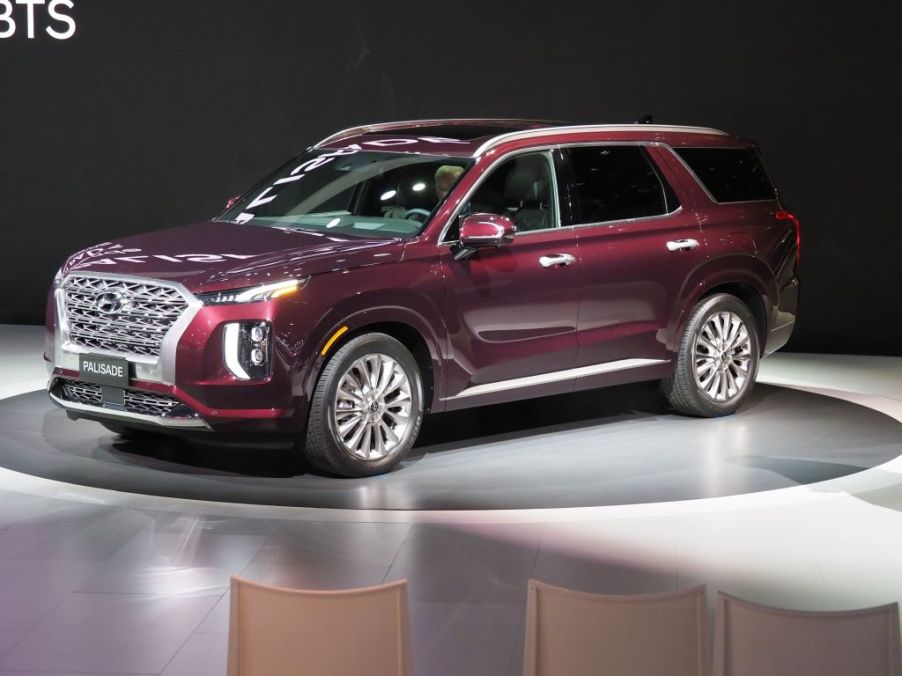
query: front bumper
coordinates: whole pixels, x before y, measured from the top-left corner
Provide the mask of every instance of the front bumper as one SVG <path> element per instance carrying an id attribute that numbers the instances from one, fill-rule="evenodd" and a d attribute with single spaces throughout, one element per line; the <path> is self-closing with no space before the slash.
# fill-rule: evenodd
<path id="1" fill-rule="evenodd" d="M 103 386 L 86 383 L 73 379 L 54 377 L 48 386 L 48 394 L 53 403 L 73 414 L 73 417 L 88 417 L 106 419 L 117 422 L 172 429 L 212 430 L 211 426 L 191 409 L 172 397 L 151 394 L 141 390 L 125 390 L 121 407 L 104 403 Z M 154 406 L 153 400 L 159 402 Z"/>
<path id="2" fill-rule="evenodd" d="M 303 428 L 306 399 L 298 391 L 296 352 L 303 343 L 295 336 L 276 334 L 276 326 L 297 326 L 284 314 L 292 311 L 287 302 L 265 302 L 205 307 L 186 289 L 178 283 L 145 280 L 178 290 L 186 299 L 188 308 L 166 333 L 157 356 L 142 356 L 86 347 L 72 339 L 64 308 L 63 281 L 49 298 L 46 357 L 49 369 L 48 393 L 53 403 L 66 410 L 70 417 L 114 422 L 166 431 L 223 431 L 298 434 Z M 273 368 L 270 377 L 251 381 L 238 379 L 224 366 L 224 325 L 236 321 L 268 321 L 274 328 Z M 79 356 L 84 353 L 124 357 L 129 363 L 130 378 L 125 390 L 93 384 L 79 376 Z M 133 282 L 143 278 L 91 273 L 98 278 L 123 279 Z M 154 399 L 164 407 L 148 410 L 142 404 Z"/>

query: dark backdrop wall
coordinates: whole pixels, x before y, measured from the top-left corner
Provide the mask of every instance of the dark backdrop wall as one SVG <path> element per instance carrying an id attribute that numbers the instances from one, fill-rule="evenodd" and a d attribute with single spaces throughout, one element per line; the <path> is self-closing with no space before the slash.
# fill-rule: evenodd
<path id="1" fill-rule="evenodd" d="M 203 219 L 217 213 L 227 199 L 297 151 L 336 129 L 363 122 L 422 117 L 513 116 L 621 123 L 652 112 L 656 122 L 710 125 L 759 140 L 770 172 L 803 225 L 802 315 L 792 348 L 810 350 L 902 354 L 900 158 L 898 55 L 900 3 L 792 2 L 694 3 L 684 1 L 490 2 L 416 0 L 315 2 L 300 0 L 72 0 L 74 9 L 58 6 L 56 11 L 73 17 L 77 32 L 68 40 L 53 39 L 44 28 L 63 31 L 67 25 L 48 16 L 48 5 L 35 7 L 33 40 L 28 38 L 26 7 L 11 3 L 17 31 L 0 41 L 0 227 L 2 231 L 0 322 L 40 323 L 47 286 L 64 257 L 75 249 L 124 235 Z"/>

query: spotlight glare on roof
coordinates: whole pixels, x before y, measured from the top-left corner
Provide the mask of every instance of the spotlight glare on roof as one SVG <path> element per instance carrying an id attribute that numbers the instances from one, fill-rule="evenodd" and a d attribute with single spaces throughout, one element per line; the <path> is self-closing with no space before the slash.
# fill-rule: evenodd
<path id="1" fill-rule="evenodd" d="M 397 194 L 397 190 L 389 190 L 387 191 L 381 195 L 380 200 L 383 201 L 389 200 Z"/>

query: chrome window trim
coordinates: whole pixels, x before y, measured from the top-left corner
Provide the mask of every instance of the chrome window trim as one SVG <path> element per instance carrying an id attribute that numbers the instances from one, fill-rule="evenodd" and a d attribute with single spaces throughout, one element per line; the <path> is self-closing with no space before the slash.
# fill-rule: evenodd
<path id="1" fill-rule="evenodd" d="M 171 385 L 175 385 L 176 353 L 179 340 L 204 304 L 190 292 L 181 283 L 147 277 L 112 273 L 72 270 L 61 281 L 54 293 L 56 308 L 56 324 L 54 340 L 54 366 L 79 372 L 79 354 L 98 354 L 124 358 L 134 365 L 135 379 Z M 174 289 L 183 297 L 188 306 L 178 319 L 168 330 L 161 344 L 159 358 L 107 350 L 85 348 L 70 341 L 68 334 L 68 322 L 65 311 L 65 285 L 72 276 L 143 283 Z"/>
<path id="2" fill-rule="evenodd" d="M 474 396 L 484 395 L 506 390 L 527 388 L 566 380 L 583 378 L 608 373 L 668 363 L 669 360 L 633 358 L 580 367 L 564 370 L 471 386 L 465 389 L 456 395 L 443 398 L 443 401 L 452 401 Z"/>
<path id="3" fill-rule="evenodd" d="M 97 406 L 93 406 L 64 400 L 56 396 L 51 392 L 47 393 L 54 403 L 62 408 L 90 414 L 123 422 L 136 422 L 170 428 L 177 428 L 200 429 L 209 431 L 213 429 L 201 418 L 167 418 L 127 412 Z"/>
<path id="4" fill-rule="evenodd" d="M 702 190 L 712 203 L 719 205 L 752 204 L 778 201 L 777 190 L 762 160 L 761 166 L 771 185 L 774 189 L 774 197 L 765 199 L 722 202 L 718 201 L 709 190 L 705 184 L 683 158 L 679 154 L 676 149 L 668 144 L 660 144 L 664 147 L 669 150 L 678 161 Z M 751 146 L 680 146 L 680 148 L 690 149 L 713 150 L 746 150 Z M 760 152 L 755 148 L 760 161 Z"/>
<path id="5" fill-rule="evenodd" d="M 610 125 L 578 125 L 550 127 L 512 132 L 496 136 L 483 143 L 472 155 L 477 158 L 490 149 L 504 142 L 546 136 L 550 134 L 579 133 L 630 132 L 659 132 L 668 133 L 679 132 L 723 136 L 727 136 L 727 133 L 717 129 L 704 127 L 673 125 L 627 124 L 614 124 Z"/>

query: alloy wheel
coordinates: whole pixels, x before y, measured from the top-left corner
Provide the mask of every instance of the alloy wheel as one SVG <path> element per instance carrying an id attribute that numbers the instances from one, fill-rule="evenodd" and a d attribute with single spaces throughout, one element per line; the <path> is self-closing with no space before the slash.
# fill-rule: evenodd
<path id="1" fill-rule="evenodd" d="M 700 390 L 711 400 L 721 403 L 732 400 L 742 392 L 748 381 L 752 361 L 750 337 L 746 325 L 738 315 L 729 311 L 713 313 L 705 322 L 695 339 L 694 352 L 695 377 Z"/>
<path id="2" fill-rule="evenodd" d="M 372 461 L 387 457 L 402 447 L 412 422 L 412 400 L 410 379 L 399 363 L 387 355 L 379 353 L 365 355 L 355 360 L 340 378 L 333 406 L 333 416 L 338 439 L 345 450 L 356 458 Z"/>

